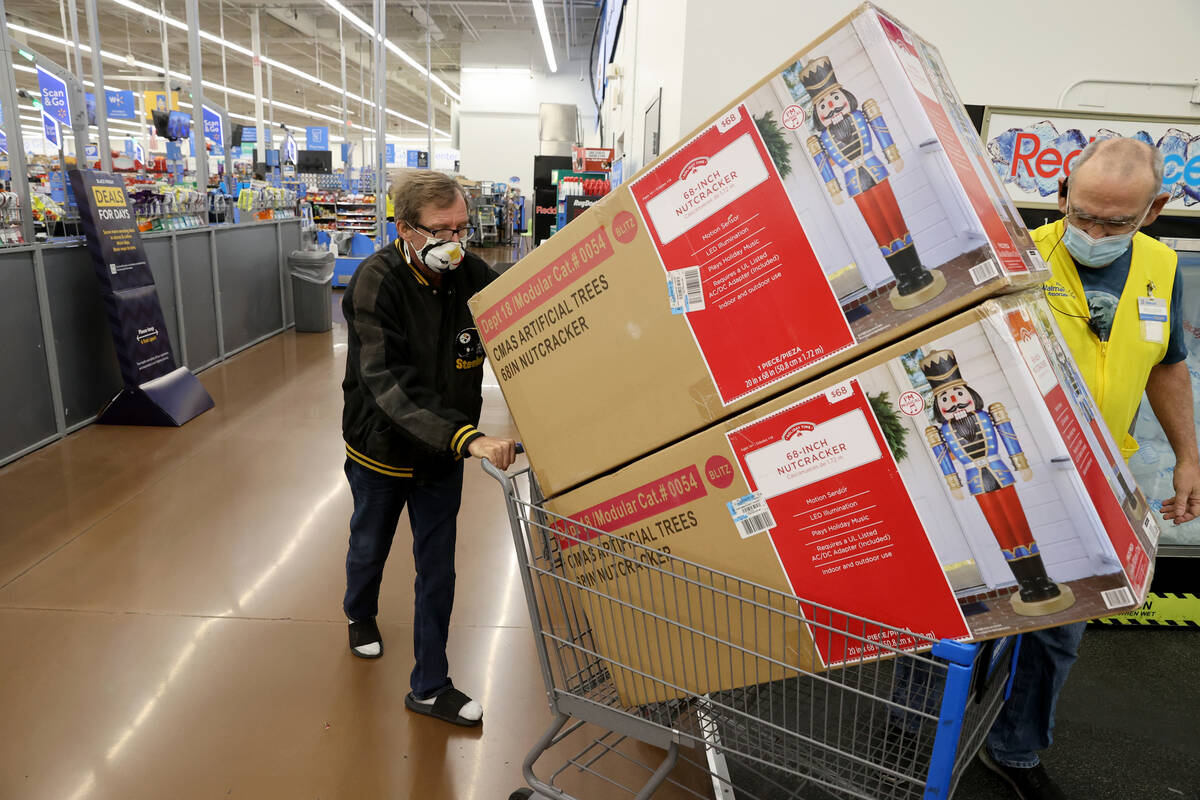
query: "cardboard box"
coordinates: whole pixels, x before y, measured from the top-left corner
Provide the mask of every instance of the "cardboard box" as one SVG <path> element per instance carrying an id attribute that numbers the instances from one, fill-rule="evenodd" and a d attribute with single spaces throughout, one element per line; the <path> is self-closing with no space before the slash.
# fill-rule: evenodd
<path id="1" fill-rule="evenodd" d="M 490 358 L 546 494 L 552 496 L 991 296 L 1039 281 L 1045 267 L 995 175 L 934 50 L 877 9 L 865 5 L 740 97 L 734 104 L 518 263 L 470 302 Z M 814 121 L 814 98 L 818 116 L 830 122 L 824 103 L 846 112 L 832 130 Z"/>
<path id="2" fill-rule="evenodd" d="M 580 172 L 592 172 L 596 171 L 607 172 L 611 170 L 615 152 L 613 148 L 588 148 L 575 146 L 573 150 L 573 171 Z"/>
<path id="3" fill-rule="evenodd" d="M 1104 616 L 1138 606 L 1146 598 L 1159 531 L 1154 512 L 1138 489 L 1062 342 L 1040 290 L 992 300 L 801 388 L 794 390 L 548 502 L 548 510 L 619 537 L 606 552 L 622 552 L 620 541 L 633 542 L 788 594 L 934 638 L 983 639 Z M 721 602 L 679 606 L 672 576 L 612 574 L 613 556 L 580 558 L 567 541 L 564 562 L 600 635 L 597 647 L 617 675 L 647 673 L 694 694 L 734 688 L 741 675 L 720 669 L 731 653 L 714 645 L 705 662 L 675 646 L 676 637 L 630 640 L 604 599 L 610 597 L 663 616 L 682 615 L 686 623 L 726 642 Z M 862 645 L 808 627 L 770 655 L 815 670 L 871 655 Z M 636 703 L 655 696 L 631 678 L 624 698 Z M 898 648 L 914 646 L 909 637 L 883 637 Z"/>

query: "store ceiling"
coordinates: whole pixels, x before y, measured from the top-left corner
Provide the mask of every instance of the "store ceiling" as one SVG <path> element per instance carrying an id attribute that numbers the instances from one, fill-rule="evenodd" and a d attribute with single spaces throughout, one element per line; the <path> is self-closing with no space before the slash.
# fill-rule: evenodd
<path id="1" fill-rule="evenodd" d="M 292 128 L 327 124 L 335 136 L 342 134 L 339 14 L 324 0 L 265 1 L 261 0 L 199 0 L 200 29 L 244 49 L 251 48 L 251 15 L 259 11 L 262 55 L 301 72 L 305 78 L 274 65 L 263 69 L 263 93 L 282 105 L 264 106 L 264 117 Z M 504 37 L 536 35 L 537 25 L 531 0 L 389 0 L 387 7 L 387 38 L 423 66 L 426 61 L 426 19 L 432 19 L 430 57 L 433 75 L 446 86 L 433 85 L 434 129 L 450 132 L 451 92 L 460 92 L 462 44 Z M 171 71 L 189 73 L 187 32 L 134 9 L 139 6 L 185 24 L 187 11 L 183 0 L 96 0 L 102 50 L 127 60 L 104 59 L 105 84 L 111 88 L 142 90 L 162 89 L 163 38 Z M 86 12 L 83 0 L 6 0 L 12 40 L 74 70 L 69 4 L 75 1 L 81 42 L 88 42 Z M 388 135 L 423 139 L 427 114 L 425 77 L 418 69 L 389 52 L 387 66 Z M 205 91 L 236 115 L 254 116 L 254 100 L 212 88 L 212 83 L 252 94 L 253 80 L 250 57 L 211 40 L 201 42 Z M 598 14 L 595 0 L 546 0 L 547 24 L 560 61 L 566 50 L 568 27 L 572 53 L 589 45 Z M 344 19 L 340 29 L 346 50 L 346 85 L 348 93 L 371 100 L 374 71 L 370 38 Z M 374 126 L 371 105 L 347 98 L 348 121 L 353 125 Z M 373 4 L 359 0 L 342 4 L 370 26 Z M 17 73 L 17 86 L 36 94 L 36 75 L 22 71 Z M 545 70 L 544 54 L 539 50 L 530 54 L 532 69 Z M 92 79 L 90 57 L 83 53 L 84 78 Z M 22 114 L 32 119 L 36 112 L 23 108 Z M 57 42 L 21 28 L 64 40 Z M 304 108 L 327 119 L 297 111 Z M 351 128 L 352 138 L 364 132 Z M 309 78 L 333 85 L 322 87 Z"/>

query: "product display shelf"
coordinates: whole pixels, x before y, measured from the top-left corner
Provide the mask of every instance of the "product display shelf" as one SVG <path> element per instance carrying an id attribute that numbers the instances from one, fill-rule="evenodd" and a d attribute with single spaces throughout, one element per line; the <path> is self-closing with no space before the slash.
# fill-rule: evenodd
<path id="1" fill-rule="evenodd" d="M 0 246 L 20 245 L 24 243 L 21 226 L 22 220 L 22 211 L 20 207 L 19 199 L 16 193 L 8 191 L 0 191 Z"/>
<path id="2" fill-rule="evenodd" d="M 362 194 L 353 194 L 340 197 L 336 204 L 336 228 L 340 230 L 361 233 L 368 236 L 374 236 L 378 226 L 378 220 L 376 214 L 376 205 L 374 195 Z"/>

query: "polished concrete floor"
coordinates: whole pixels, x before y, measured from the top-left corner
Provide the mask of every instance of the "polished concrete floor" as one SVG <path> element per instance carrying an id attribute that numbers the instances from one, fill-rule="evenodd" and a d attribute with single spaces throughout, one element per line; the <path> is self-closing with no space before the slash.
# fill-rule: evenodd
<path id="1" fill-rule="evenodd" d="M 200 374 L 217 407 L 177 430 L 92 426 L 0 469 L 0 717 L 5 727 L 0 753 L 0 800 L 255 798 L 505 798 L 521 783 L 521 760 L 550 719 L 500 491 L 473 463 L 467 471 L 458 560 L 459 590 L 450 643 L 453 678 L 485 706 L 482 729 L 465 730 L 413 715 L 402 707 L 411 665 L 411 564 L 403 525 L 384 580 L 380 620 L 388 651 L 380 661 L 362 661 L 349 655 L 340 605 L 350 497 L 342 470 L 340 381 L 345 359 L 345 328 L 338 323 L 331 334 L 282 334 Z M 1132 745 L 1153 742 L 1156 718 L 1163 721 L 1157 759 L 1175 742 L 1196 753 L 1195 690 L 1162 695 L 1138 683 L 1138 663 L 1118 663 L 1141 691 Z M 1113 724 L 1093 698 L 1116 678 L 1080 683 L 1064 738 L 1086 756 Z M 561 780 L 581 800 L 629 796 L 604 779 L 571 770 Z M 1190 649 L 1178 638 L 1156 681 L 1177 673 L 1185 686 L 1195 686 L 1195 638 Z M 494 379 L 486 381 L 483 430 L 516 435 Z M 656 799 L 711 797 L 711 785 L 683 767 Z M 1097 768 L 1064 773 L 1080 788 L 1105 784 L 1104 771 L 1128 778 L 1111 748 Z M 1005 798 L 996 781 L 974 767 L 964 780 L 959 798 Z M 620 784 L 637 785 L 646 775 L 624 758 L 610 757 L 593 769 Z M 600 733 L 585 727 L 544 759 L 555 767 Z M 1193 791 L 1185 781 L 1195 766 L 1180 751 L 1166 787 Z M 651 763 L 658 751 L 626 743 L 624 755 Z M 1153 649 L 1116 646 L 1126 659 L 1153 658 Z"/>
<path id="2" fill-rule="evenodd" d="M 336 324 L 331 335 L 285 333 L 200 374 L 217 407 L 178 429 L 90 426 L 0 470 L 0 718 L 6 729 L 0 749 L 0 796 L 3 800 L 111 798 L 507 798 L 521 783 L 521 761 L 550 719 L 501 494 L 475 462 L 468 466 L 459 535 L 458 594 L 450 643 L 452 677 L 486 709 L 483 728 L 470 731 L 411 714 L 402 707 L 411 667 L 412 564 L 404 521 L 384 579 L 379 620 L 388 651 L 377 661 L 356 660 L 348 651 L 341 602 L 350 495 L 342 469 L 340 381 L 345 360 L 345 328 Z M 501 435 L 516 435 L 494 379 L 488 385 L 481 429 Z M 583 774 L 564 779 L 584 797 L 612 797 L 609 784 Z M 591 741 L 599 732 L 582 730 L 553 753 L 561 765 L 568 745 Z M 610 774 L 633 784 L 638 771 L 615 761 Z M 626 748 L 642 762 L 658 757 L 651 748 Z M 692 793 L 664 792 L 663 797 L 695 797 Z"/>

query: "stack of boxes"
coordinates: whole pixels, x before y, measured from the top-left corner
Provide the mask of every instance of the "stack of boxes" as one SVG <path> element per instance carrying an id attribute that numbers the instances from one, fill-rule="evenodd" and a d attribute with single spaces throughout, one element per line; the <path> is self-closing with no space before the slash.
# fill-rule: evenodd
<path id="1" fill-rule="evenodd" d="M 994 174 L 936 50 L 884 12 L 865 4 L 471 300 L 470 307 L 552 513 L 760 585 L 933 637 L 983 639 L 1134 608 L 1146 597 L 1158 529 L 1062 344 L 1038 286 L 1047 270 Z M 609 658 L 697 693 L 736 686 L 739 676 L 689 663 L 721 656 L 711 652 L 665 657 L 599 629 L 597 647 Z M 780 655 L 811 669 L 833 666 L 851 655 L 800 629 L 781 643 Z M 637 590 L 605 558 L 564 559 L 575 581 L 610 593 Z M 640 608 L 671 600 L 641 591 L 627 599 Z"/>

